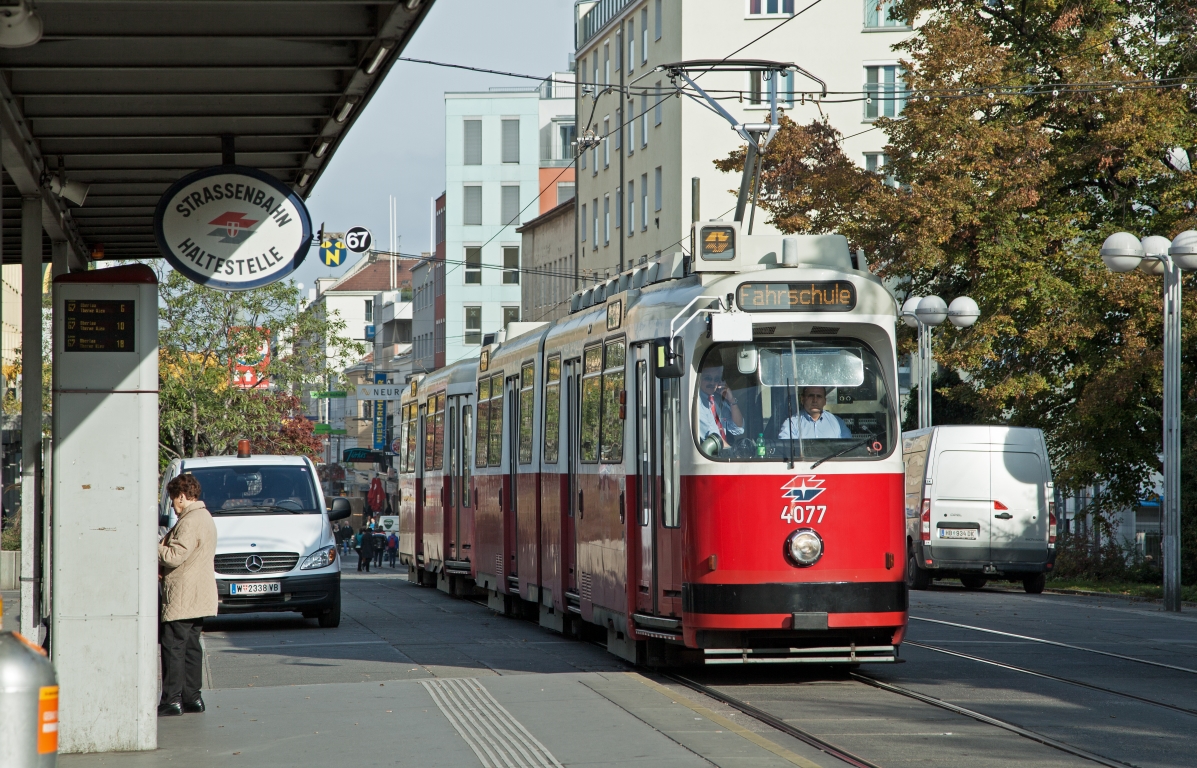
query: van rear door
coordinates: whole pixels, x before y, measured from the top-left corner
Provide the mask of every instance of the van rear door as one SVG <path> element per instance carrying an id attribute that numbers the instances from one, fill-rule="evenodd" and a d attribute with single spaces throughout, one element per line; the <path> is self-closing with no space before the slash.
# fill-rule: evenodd
<path id="1" fill-rule="evenodd" d="M 988 452 L 963 450 L 946 450 L 939 454 L 932 480 L 931 527 L 931 546 L 934 558 L 941 560 L 988 561 L 990 546 L 990 524 L 992 502 L 990 492 L 990 461 Z"/>
<path id="2" fill-rule="evenodd" d="M 1047 476 L 1042 458 L 1034 452 L 994 451 L 990 456 L 991 491 L 993 503 L 990 559 L 994 562 L 1044 562 L 1047 558 L 1048 523 L 1045 500 Z"/>

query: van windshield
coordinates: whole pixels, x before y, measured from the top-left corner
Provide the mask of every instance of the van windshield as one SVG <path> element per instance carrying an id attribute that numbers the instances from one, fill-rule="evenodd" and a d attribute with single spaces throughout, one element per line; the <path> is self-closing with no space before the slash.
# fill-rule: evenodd
<path id="1" fill-rule="evenodd" d="M 779 338 L 747 344 L 716 344 L 707 349 L 700 363 L 692 420 L 699 449 L 707 458 L 719 461 L 803 461 L 879 459 L 891 454 L 898 441 L 896 418 L 880 361 L 865 343 L 852 339 Z"/>
<path id="2" fill-rule="evenodd" d="M 318 514 L 322 512 L 319 507 L 311 473 L 306 466 L 283 465 L 261 466 L 250 465 L 244 466 L 199 467 L 183 470 L 194 475 L 201 485 L 201 498 L 213 516 L 277 514 Z"/>

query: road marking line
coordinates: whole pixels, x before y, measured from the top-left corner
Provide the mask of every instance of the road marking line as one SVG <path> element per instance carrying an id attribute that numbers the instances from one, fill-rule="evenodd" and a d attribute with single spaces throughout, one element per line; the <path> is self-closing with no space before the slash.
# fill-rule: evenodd
<path id="1" fill-rule="evenodd" d="M 476 678 L 444 678 L 420 681 L 446 718 L 486 768 L 563 768 L 552 753 L 506 710 Z"/>
<path id="2" fill-rule="evenodd" d="M 694 712 L 783 759 L 802 768 L 824 768 L 820 765 L 777 744 L 758 733 L 751 731 L 706 707 L 696 703 L 684 696 L 637 673 L 631 672 L 626 674 L 651 689 L 690 709 Z"/>

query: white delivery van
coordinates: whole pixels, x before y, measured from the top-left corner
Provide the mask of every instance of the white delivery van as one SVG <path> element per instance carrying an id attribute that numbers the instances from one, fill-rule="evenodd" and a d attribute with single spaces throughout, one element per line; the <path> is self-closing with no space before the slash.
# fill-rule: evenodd
<path id="1" fill-rule="evenodd" d="M 341 619 L 340 560 L 330 522 L 350 516 L 349 500 L 337 497 L 327 512 L 315 466 L 309 458 L 296 456 L 251 455 L 247 452 L 234 456 L 175 459 L 164 473 L 159 512 L 161 525 L 173 526 L 176 518 L 166 492 L 166 484 L 184 472 L 194 475 L 201 485 L 201 495 L 217 526 L 217 543 L 215 559 L 220 614 L 260 612 L 298 612 L 307 618 L 317 618 L 321 627 L 337 627 Z"/>
<path id="2" fill-rule="evenodd" d="M 1021 581 L 1027 593 L 1041 593 L 1055 559 L 1056 524 L 1050 463 L 1041 429 L 995 426 L 947 425 L 903 433 L 908 557 L 907 582 L 912 589 L 925 589 L 932 579 L 958 577 L 968 589 L 980 589 L 990 580 Z"/>

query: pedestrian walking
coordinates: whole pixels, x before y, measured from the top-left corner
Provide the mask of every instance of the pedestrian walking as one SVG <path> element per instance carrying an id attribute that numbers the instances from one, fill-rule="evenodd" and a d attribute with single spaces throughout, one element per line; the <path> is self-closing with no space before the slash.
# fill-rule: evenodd
<path id="1" fill-rule="evenodd" d="M 397 535 L 392 530 L 387 539 L 387 552 L 389 559 L 389 567 L 396 568 L 396 558 L 399 541 Z"/>
<path id="2" fill-rule="evenodd" d="M 361 533 L 359 548 L 359 555 L 358 570 L 369 573 L 372 560 L 374 556 L 374 535 L 372 530 L 368 528 L 364 528 Z"/>
<path id="3" fill-rule="evenodd" d="M 383 564 L 383 560 L 387 543 L 387 538 L 385 533 L 376 528 L 374 534 L 374 542 L 375 564 L 377 567 L 381 568 Z"/>
<path id="4" fill-rule="evenodd" d="M 162 676 L 162 691 L 158 712 L 158 716 L 172 716 L 205 711 L 201 693 L 203 656 L 200 641 L 204 617 L 217 615 L 218 596 L 214 565 L 217 533 L 213 518 L 200 498 L 202 489 L 195 476 L 187 472 L 167 483 L 167 490 L 178 520 L 160 542 L 158 552 L 162 597 L 160 633 Z"/>

